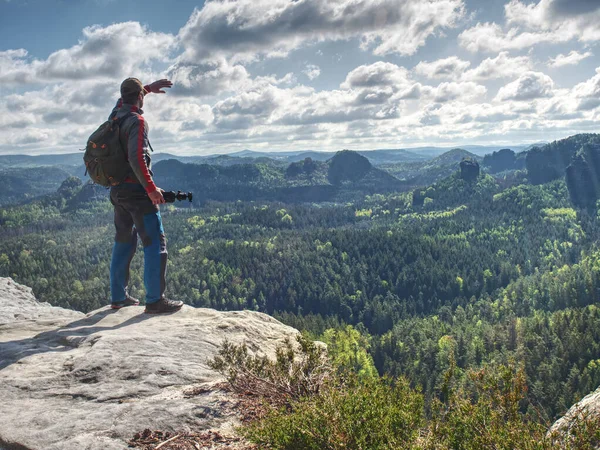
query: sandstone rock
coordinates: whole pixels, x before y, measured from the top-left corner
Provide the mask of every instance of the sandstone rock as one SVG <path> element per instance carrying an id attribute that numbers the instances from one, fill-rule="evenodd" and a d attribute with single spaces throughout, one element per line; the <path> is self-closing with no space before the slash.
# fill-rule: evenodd
<path id="1" fill-rule="evenodd" d="M 33 295 L 32 290 L 28 287 L 16 283 L 10 278 L 0 278 L 0 325 L 17 321 L 34 319 L 41 320 L 72 319 L 81 318 L 85 314 L 78 312 L 55 307 L 47 303 L 38 302 Z"/>
<path id="2" fill-rule="evenodd" d="M 5 279 L 0 279 L 0 311 L 9 303 L 1 297 L 7 293 L 23 297 L 25 316 L 44 318 L 40 320 L 18 320 L 0 325 L 0 448 L 17 444 L 29 449 L 124 449 L 133 434 L 146 428 L 174 432 L 216 429 L 226 432 L 238 423 L 235 408 L 235 400 L 227 393 L 213 387 L 223 379 L 206 365 L 213 356 L 224 339 L 236 343 L 246 342 L 251 351 L 272 354 L 276 346 L 286 338 L 296 335 L 297 331 L 264 314 L 246 311 L 223 312 L 186 306 L 176 314 L 157 316 L 143 314 L 143 307 L 130 307 L 115 311 L 105 308 L 84 315 L 42 305 L 44 315 L 31 304 L 30 290 Z M 191 390 L 203 392 L 197 395 L 188 395 Z M 50 310 L 54 315 L 53 320 L 46 319 Z M 21 314 L 13 309 L 12 316 Z"/>
<path id="3" fill-rule="evenodd" d="M 474 160 L 469 159 L 465 159 L 460 162 L 461 178 L 464 180 L 469 181 L 473 181 L 477 179 L 480 173 L 480 168 L 478 162 Z"/>
<path id="4" fill-rule="evenodd" d="M 548 434 L 558 436 L 564 439 L 565 437 L 574 425 L 583 418 L 593 421 L 596 423 L 600 423 L 600 387 L 596 391 L 586 396 L 582 400 L 571 407 L 564 416 L 555 422 L 549 430 Z"/>

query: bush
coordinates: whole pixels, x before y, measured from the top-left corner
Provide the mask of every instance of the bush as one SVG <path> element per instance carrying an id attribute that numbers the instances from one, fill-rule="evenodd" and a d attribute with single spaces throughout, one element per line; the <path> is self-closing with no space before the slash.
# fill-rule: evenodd
<path id="1" fill-rule="evenodd" d="M 569 414 L 570 416 L 568 423 L 563 427 L 557 430 L 552 431 L 547 438 L 552 444 L 553 448 L 557 448 L 569 450 L 597 450 L 600 446 L 600 416 L 590 411 L 585 408 L 579 407 Z"/>
<path id="2" fill-rule="evenodd" d="M 329 377 L 332 369 L 326 357 L 326 348 L 298 334 L 296 339 L 297 343 L 296 349 L 291 341 L 287 340 L 276 349 L 276 358 L 274 362 L 266 356 L 256 356 L 250 355 L 245 344 L 237 346 L 226 341 L 222 345 L 217 356 L 208 363 L 209 367 L 225 375 L 233 390 L 240 393 L 250 393 L 262 397 L 272 405 L 287 405 L 291 400 L 318 394 L 321 387 Z"/>
<path id="3" fill-rule="evenodd" d="M 261 421 L 253 423 L 243 431 L 246 437 L 261 448 L 270 448 L 284 450 L 330 450 L 353 449 L 376 450 L 408 449 L 414 447 L 423 423 L 423 398 L 421 394 L 411 389 L 404 379 L 393 381 L 387 378 L 365 379 L 359 382 L 356 377 L 338 383 L 342 380 L 330 380 L 319 395 L 305 398 L 292 403 L 290 411 L 283 409 L 274 409 Z"/>
<path id="4" fill-rule="evenodd" d="M 428 434 L 421 447 L 425 449 L 479 450 L 483 449 L 528 450 L 549 448 L 543 441 L 546 427 L 535 421 L 528 420 L 520 413 L 519 404 L 526 394 L 526 387 L 524 371 L 513 366 L 499 366 L 468 372 L 469 383 L 453 392 L 449 391 L 446 404 L 434 399 L 433 414 L 428 427 Z"/>
<path id="5" fill-rule="evenodd" d="M 262 448 L 281 450 L 505 450 L 594 450 L 600 445 L 600 420 L 599 416 L 576 414 L 568 429 L 547 434 L 548 425 L 538 417 L 525 416 L 521 411 L 521 403 L 525 398 L 527 389 L 524 370 L 511 364 L 487 367 L 466 373 L 466 381 L 457 379 L 458 370 L 451 352 L 449 356 L 449 366 L 440 389 L 440 398 L 435 398 L 430 406 L 430 417 L 425 417 L 423 395 L 403 378 L 393 380 L 387 377 L 369 376 L 348 370 L 348 364 L 333 368 L 329 365 L 325 348 L 298 334 L 296 347 L 289 340 L 277 349 L 275 362 L 263 357 L 249 355 L 247 347 L 225 343 L 214 360 L 210 362 L 211 367 L 226 375 L 233 389 L 239 392 L 257 394 L 268 402 L 267 412 L 240 430 L 245 437 Z M 341 345 L 342 353 L 347 353 L 346 345 Z M 347 336 L 338 343 L 347 343 Z"/>

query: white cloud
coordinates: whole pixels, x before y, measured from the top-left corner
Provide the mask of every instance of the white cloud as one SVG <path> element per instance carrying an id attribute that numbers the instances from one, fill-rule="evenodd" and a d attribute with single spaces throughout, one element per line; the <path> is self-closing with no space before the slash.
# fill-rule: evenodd
<path id="1" fill-rule="evenodd" d="M 171 66 L 167 71 L 168 78 L 172 80 L 174 84 L 172 91 L 174 95 L 181 95 L 212 96 L 227 92 L 235 91 L 243 88 L 250 84 L 250 77 L 245 67 L 239 64 L 233 65 L 229 64 L 224 58 L 219 58 L 214 60 L 200 63 L 190 63 L 178 62 Z"/>
<path id="2" fill-rule="evenodd" d="M 217 102 L 213 108 L 213 112 L 215 117 L 215 125 L 220 128 L 235 129 L 241 129 L 250 127 L 263 119 L 267 119 L 277 108 L 281 102 L 280 94 L 280 90 L 274 86 L 270 85 L 264 88 L 242 93 L 222 101 Z"/>
<path id="3" fill-rule="evenodd" d="M 554 84 L 552 79 L 548 76 L 539 72 L 527 72 L 514 81 L 501 88 L 496 96 L 496 100 L 503 101 L 509 100 L 522 101 L 528 101 L 546 97 L 551 97 L 553 93 Z"/>
<path id="4" fill-rule="evenodd" d="M 351 71 L 347 76 L 341 87 L 345 89 L 364 87 L 387 86 L 405 86 L 412 83 L 409 80 L 409 73 L 406 68 L 387 62 L 380 61 L 370 65 L 362 65 Z"/>
<path id="5" fill-rule="evenodd" d="M 220 55 L 238 60 L 251 60 L 262 54 L 266 56 L 282 56 L 291 50 L 310 43 L 331 40 L 343 40 L 357 37 L 362 39 L 362 47 L 373 51 L 377 55 L 396 53 L 404 55 L 413 54 L 433 34 L 445 28 L 454 27 L 463 13 L 463 0 L 430 0 L 426 2 L 407 0 L 374 0 L 370 1 L 340 0 L 239 0 L 235 1 L 207 1 L 201 9 L 195 11 L 178 35 L 186 51 L 185 56 L 186 61 L 210 59 Z"/>
<path id="6" fill-rule="evenodd" d="M 143 67 L 153 61 L 166 61 L 175 44 L 175 36 L 167 34 L 152 32 L 136 22 L 126 22 L 111 25 L 107 27 L 94 26 L 83 28 L 83 39 L 75 46 L 53 52 L 44 60 L 28 60 L 26 50 L 11 50 L 0 53 L 0 82 L 15 84 L 52 81 L 71 80 L 124 78 L 140 72 Z"/>
<path id="7" fill-rule="evenodd" d="M 311 81 L 319 77 L 321 71 L 318 65 L 309 64 L 303 72 Z"/>
<path id="8" fill-rule="evenodd" d="M 422 93 L 422 85 L 411 79 L 409 71 L 406 68 L 387 62 L 380 61 L 373 64 L 359 66 L 350 72 L 340 87 L 345 90 L 352 90 L 356 91 L 354 104 L 382 104 L 393 98 L 398 101 L 403 100 L 415 100 L 420 98 Z"/>
<path id="9" fill-rule="evenodd" d="M 577 110 L 584 110 L 584 111 L 596 109 L 600 106 L 600 67 L 596 69 L 596 75 L 590 79 L 582 83 L 577 84 L 572 90 L 572 95 L 577 101 Z"/>
<path id="10" fill-rule="evenodd" d="M 457 100 L 466 101 L 483 101 L 487 92 L 486 87 L 472 82 L 444 82 L 435 88 L 431 89 L 431 95 L 434 101 L 438 103 L 444 103 Z"/>
<path id="11" fill-rule="evenodd" d="M 594 55 L 589 51 L 582 54 L 577 51 L 573 50 L 568 55 L 560 54 L 555 57 L 550 59 L 548 63 L 548 67 L 560 67 L 568 65 L 577 65 L 581 61 Z"/>
<path id="12" fill-rule="evenodd" d="M 411 70 L 385 59 L 356 67 L 344 77 L 318 67 L 337 56 L 349 64 L 349 56 L 337 48 L 329 55 L 326 44 L 312 50 L 297 79 L 293 73 L 257 76 L 251 70 L 269 65 L 244 65 L 245 61 L 285 55 L 288 51 L 321 41 L 350 40 L 375 54 L 412 54 L 432 35 L 454 25 L 462 13 L 462 0 L 223 0 L 212 0 L 193 15 L 178 36 L 157 33 L 134 22 L 86 28 L 79 43 L 39 61 L 22 49 L 0 51 L 0 81 L 11 86 L 0 100 L 0 152 L 55 150 L 72 151 L 82 146 L 86 138 L 108 115 L 118 95 L 119 82 L 126 76 L 136 76 L 145 81 L 167 77 L 176 83 L 167 95 L 148 95 L 144 107 L 154 147 L 159 151 L 211 153 L 222 149 L 251 148 L 281 149 L 308 146 L 321 149 L 364 148 L 402 143 L 431 144 L 450 141 L 541 139 L 564 136 L 595 128 L 600 117 L 600 67 L 591 78 L 570 88 L 558 89 L 548 75 L 533 71 L 536 53 L 512 55 L 506 50 L 572 39 L 584 40 L 594 32 L 585 30 L 584 13 L 595 16 L 596 10 L 581 0 L 566 14 L 563 0 L 539 1 L 529 4 L 513 0 L 506 8 L 507 24 L 483 23 L 461 33 L 460 42 L 471 51 L 495 51 L 474 68 L 469 61 L 453 56 L 435 61 L 423 61 Z M 552 59 L 549 63 L 555 67 L 593 56 L 581 49 Z M 337 89 L 319 91 L 302 83 L 320 77 L 329 84 L 335 75 L 343 80 Z M 487 92 L 498 89 L 495 79 L 513 81 L 500 88 L 495 98 Z M 584 26 L 579 32 L 573 31 L 573 23 Z M 170 65 L 165 73 L 153 71 Z"/>
<path id="13" fill-rule="evenodd" d="M 510 57 L 508 52 L 501 52 L 494 58 L 488 58 L 482 61 L 478 67 L 465 72 L 463 78 L 466 80 L 485 80 L 509 77 L 513 77 L 531 69 L 531 63 L 530 58 L 526 56 Z"/>
<path id="14" fill-rule="evenodd" d="M 504 30 L 497 23 L 479 23 L 475 26 L 462 32 L 459 36 L 460 45 L 473 52 L 522 49 L 543 43 L 557 43 L 566 42 L 576 39 L 582 42 L 591 42 L 600 41 L 600 3 L 595 0 L 542 0 L 528 4 L 520 0 L 512 0 L 504 6 L 508 29 Z"/>
<path id="15" fill-rule="evenodd" d="M 0 52 L 0 82 L 13 84 L 14 83 L 26 83 L 32 81 L 32 71 L 26 59 L 28 54 L 27 50 L 23 49 L 15 49 Z"/>
<path id="16" fill-rule="evenodd" d="M 525 3 L 521 0 L 511 0 L 505 7 L 505 12 L 508 23 L 520 24 L 533 29 L 556 29 L 562 27 L 580 36 L 585 40 L 593 36 L 597 36 L 592 40 L 598 39 L 600 32 L 594 24 L 594 20 L 600 12 L 600 4 L 595 0 L 541 0 L 537 3 Z M 576 31 L 571 29 L 575 25 L 579 25 L 580 29 Z M 591 31 L 588 28 L 595 27 L 596 29 Z"/>
<path id="17" fill-rule="evenodd" d="M 389 87 L 382 87 L 368 88 L 359 90 L 355 98 L 355 104 L 359 105 L 378 104 L 383 104 L 387 103 L 394 94 L 394 88 L 387 86 Z"/>
<path id="18" fill-rule="evenodd" d="M 467 61 L 462 60 L 455 56 L 431 62 L 421 61 L 414 69 L 417 73 L 428 78 L 448 78 L 457 79 L 464 73 L 471 63 Z"/>
<path id="19" fill-rule="evenodd" d="M 572 38 L 552 32 L 522 32 L 516 27 L 511 28 L 506 31 L 496 23 L 478 23 L 477 25 L 464 31 L 459 35 L 458 40 L 460 45 L 473 53 L 480 52 L 493 52 L 501 50 L 518 50 L 546 42 L 551 43 L 565 42 Z"/>

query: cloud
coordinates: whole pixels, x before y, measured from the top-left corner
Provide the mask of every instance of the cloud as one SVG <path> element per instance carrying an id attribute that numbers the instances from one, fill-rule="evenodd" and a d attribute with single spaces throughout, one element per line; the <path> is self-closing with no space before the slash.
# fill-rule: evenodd
<path id="1" fill-rule="evenodd" d="M 406 68 L 387 62 L 380 61 L 369 65 L 362 65 L 354 69 L 347 75 L 345 81 L 339 86 L 345 90 L 353 90 L 357 92 L 354 102 L 356 104 L 382 104 L 393 97 L 397 100 L 415 100 L 420 98 L 422 93 L 422 85 L 411 79 L 409 71 Z"/>
<path id="2" fill-rule="evenodd" d="M 341 87 L 345 89 L 364 87 L 389 86 L 405 86 L 412 83 L 409 80 L 409 73 L 406 68 L 387 62 L 380 61 L 370 65 L 362 65 L 351 71 L 347 76 Z"/>
<path id="3" fill-rule="evenodd" d="M 0 51 L 0 82 L 9 84 L 24 83 L 32 81 L 32 72 L 26 59 L 28 54 L 27 50 L 23 49 L 12 49 L 14 50 Z"/>
<path id="4" fill-rule="evenodd" d="M 94 26 L 83 28 L 83 37 L 78 44 L 66 49 L 62 49 L 52 53 L 44 60 L 29 59 L 26 50 L 10 50 L 6 52 L 0 52 L 0 82 L 14 84 L 37 83 L 50 81 L 123 78 L 139 73 L 143 66 L 153 61 L 166 61 L 175 44 L 175 36 L 167 34 L 152 32 L 136 22 L 123 22 L 106 27 Z"/>
<path id="5" fill-rule="evenodd" d="M 319 77 L 321 71 L 318 65 L 309 64 L 303 72 L 311 81 Z"/>
<path id="6" fill-rule="evenodd" d="M 457 116 L 456 122 L 464 124 L 471 123 L 499 123 L 519 119 L 520 114 L 508 108 L 503 108 L 493 107 L 490 105 L 480 104 L 478 105 L 474 105 L 466 110 L 459 116 Z"/>
<path id="7" fill-rule="evenodd" d="M 501 52 L 494 58 L 488 58 L 482 61 L 479 66 L 464 73 L 463 78 L 467 80 L 488 80 L 509 77 L 513 77 L 531 69 L 531 63 L 530 58 L 526 56 L 510 57 L 508 52 Z"/>
<path id="8" fill-rule="evenodd" d="M 479 23 L 475 26 L 462 32 L 459 36 L 459 44 L 471 52 L 523 49 L 543 43 L 559 43 L 566 42 L 576 39 L 582 42 L 591 42 L 600 41 L 600 28 L 597 24 L 600 20 L 600 4 L 595 0 L 543 0 L 531 3 L 525 3 L 520 0 L 511 0 L 505 7 L 506 24 L 511 27 L 505 30 L 496 23 Z"/>
<path id="9" fill-rule="evenodd" d="M 497 23 L 478 23 L 477 25 L 462 32 L 458 38 L 459 44 L 471 52 L 493 52 L 501 50 L 518 50 L 546 42 L 552 43 L 565 42 L 572 38 L 557 33 L 549 32 L 522 32 L 517 28 L 511 28 L 507 31 L 503 30 Z"/>
<path id="10" fill-rule="evenodd" d="M 434 102 L 440 103 L 444 103 L 456 100 L 469 101 L 476 100 L 480 101 L 484 99 L 487 92 L 486 88 L 473 82 L 444 82 L 435 88 L 431 89 L 430 92 Z"/>
<path id="11" fill-rule="evenodd" d="M 270 56 L 282 56 L 291 50 L 310 43 L 361 38 L 363 49 L 371 49 L 375 55 L 384 55 L 394 53 L 405 55 L 414 54 L 429 36 L 446 28 L 454 27 L 464 12 L 463 0 L 430 0 L 426 2 L 407 0 L 253 0 L 219 1 L 207 1 L 201 9 L 196 9 L 179 33 L 180 41 L 184 47 L 186 61 L 202 60 L 222 56 L 236 60 L 252 60 L 259 55 Z"/>
<path id="12" fill-rule="evenodd" d="M 191 97 L 186 98 L 171 96 L 161 96 L 159 98 L 148 96 L 148 110 L 154 112 L 148 114 L 150 117 L 149 121 L 152 126 L 152 134 L 157 131 L 163 135 L 170 134 L 169 139 L 176 139 L 189 133 L 207 129 L 214 122 L 214 116 L 211 105 L 200 102 L 197 98 Z"/>
<path id="13" fill-rule="evenodd" d="M 467 61 L 462 60 L 455 56 L 431 62 L 420 62 L 414 69 L 415 72 L 428 78 L 450 78 L 454 80 L 473 81 L 479 81 L 511 77 L 522 74 L 524 72 L 531 69 L 531 59 L 527 56 L 510 57 L 508 52 L 504 51 L 499 53 L 496 57 L 484 59 L 477 67 L 467 70 L 471 63 Z"/>
<path id="14" fill-rule="evenodd" d="M 233 65 L 229 64 L 224 58 L 220 58 L 210 61 L 206 61 L 199 63 L 192 63 L 178 62 L 167 69 L 167 77 L 173 81 L 174 85 L 172 91 L 173 95 L 184 96 L 188 95 L 203 96 L 212 96 L 241 89 L 250 84 L 250 77 L 245 67 L 239 64 Z"/>
<path id="15" fill-rule="evenodd" d="M 377 87 L 375 88 L 361 89 L 356 96 L 355 100 L 355 104 L 360 105 L 372 105 L 383 104 L 389 101 L 389 100 L 394 94 L 394 89 L 390 87 Z"/>
<path id="16" fill-rule="evenodd" d="M 548 3 L 551 10 L 554 15 L 576 15 L 592 13 L 592 12 L 600 10 L 600 5 L 597 0 L 554 0 Z"/>
<path id="17" fill-rule="evenodd" d="M 582 54 L 577 51 L 573 50 L 568 55 L 560 54 L 555 57 L 550 59 L 548 63 L 548 67 L 560 67 L 568 65 L 577 65 L 581 61 L 594 55 L 589 51 Z"/>
<path id="18" fill-rule="evenodd" d="M 388 108 L 385 104 L 362 102 L 352 90 L 332 90 L 334 91 L 310 92 L 303 92 L 299 95 L 293 95 L 295 91 L 288 91 L 285 95 L 280 97 L 282 102 L 273 118 L 273 123 L 285 125 L 301 125 L 332 124 L 343 123 L 366 118 L 374 118 L 378 112 Z"/>
<path id="19" fill-rule="evenodd" d="M 525 3 L 521 0 L 511 0 L 505 7 L 505 13 L 508 21 L 514 23 L 526 25 L 531 28 L 552 29 L 566 24 L 571 21 L 576 21 L 581 25 L 588 26 L 592 25 L 593 16 L 600 12 L 600 4 L 594 0 L 541 0 L 537 3 Z M 587 30 L 580 30 L 581 33 Z"/>
<path id="20" fill-rule="evenodd" d="M 421 61 L 414 69 L 417 73 L 428 78 L 451 78 L 456 79 L 460 77 L 471 64 L 469 61 L 462 60 L 455 56 L 431 62 Z"/>
<path id="21" fill-rule="evenodd" d="M 585 14 L 595 16 L 598 12 L 588 4 L 578 2 L 569 14 L 560 13 L 565 4 L 555 1 L 512 1 L 506 7 L 506 24 L 480 23 L 461 34 L 461 43 L 470 50 L 495 51 L 475 66 L 459 56 L 423 61 L 410 70 L 386 58 L 350 69 L 337 89 L 319 90 L 303 84 L 325 75 L 318 60 L 330 45 L 319 46 L 320 55 L 308 59 L 297 73 L 257 76 L 251 72 L 270 65 L 246 64 L 264 57 L 281 57 L 290 51 L 322 41 L 349 40 L 346 46 L 358 45 L 376 55 L 414 53 L 430 37 L 454 26 L 463 13 L 463 0 L 230 0 L 210 1 L 193 14 L 177 36 L 157 33 L 135 22 L 85 28 L 78 44 L 52 53 L 47 59 L 35 59 L 24 49 L 0 50 L 0 81 L 10 86 L 0 101 L 0 152 L 54 150 L 72 151 L 81 147 L 91 132 L 107 117 L 116 99 L 121 78 L 132 75 L 148 81 L 169 76 L 175 83 L 166 95 L 148 95 L 144 107 L 154 147 L 159 151 L 210 152 L 240 148 L 310 148 L 337 149 L 416 143 L 433 145 L 440 142 L 533 139 L 549 139 L 592 129 L 600 118 L 600 69 L 589 79 L 573 87 L 558 89 L 549 76 L 533 70 L 535 53 L 514 56 L 507 51 L 546 42 L 587 39 L 594 31 L 586 25 Z M 580 44 L 577 49 L 548 61 L 555 68 L 593 56 Z M 343 55 L 348 64 L 347 54 L 336 46 L 328 56 Z M 498 79 L 507 79 L 494 97 L 487 90 L 496 92 Z"/>
<path id="22" fill-rule="evenodd" d="M 551 97 L 553 94 L 554 83 L 550 77 L 540 72 L 527 72 L 514 81 L 501 88 L 496 96 L 496 100 L 503 101 L 509 100 L 520 101 L 528 101 L 546 97 Z"/>
<path id="23" fill-rule="evenodd" d="M 596 75 L 587 81 L 577 84 L 572 90 L 572 98 L 575 98 L 577 102 L 577 110 L 592 110 L 600 106 L 600 66 L 596 70 Z"/>
<path id="24" fill-rule="evenodd" d="M 266 88 L 248 92 L 244 92 L 233 97 L 228 98 L 215 104 L 213 111 L 215 119 L 215 125 L 220 128 L 235 129 L 248 128 L 256 123 L 260 120 L 268 118 L 275 110 L 281 102 L 279 89 L 273 86 L 268 86 Z"/>

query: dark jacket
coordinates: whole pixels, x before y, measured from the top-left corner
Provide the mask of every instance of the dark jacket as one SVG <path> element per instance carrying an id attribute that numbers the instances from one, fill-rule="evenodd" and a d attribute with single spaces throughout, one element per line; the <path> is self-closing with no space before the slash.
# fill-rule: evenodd
<path id="1" fill-rule="evenodd" d="M 143 110 L 135 106 L 124 103 L 120 98 L 115 107 L 109 116 L 109 120 L 118 120 L 126 116 L 122 121 L 120 125 L 120 135 L 121 141 L 126 147 L 129 164 L 131 168 L 131 174 L 126 178 L 125 182 L 140 183 L 148 193 L 155 191 L 156 187 L 152 178 L 153 174 L 151 170 L 151 159 L 149 151 L 149 146 L 148 135 L 149 127 L 147 122 L 143 117 Z"/>

